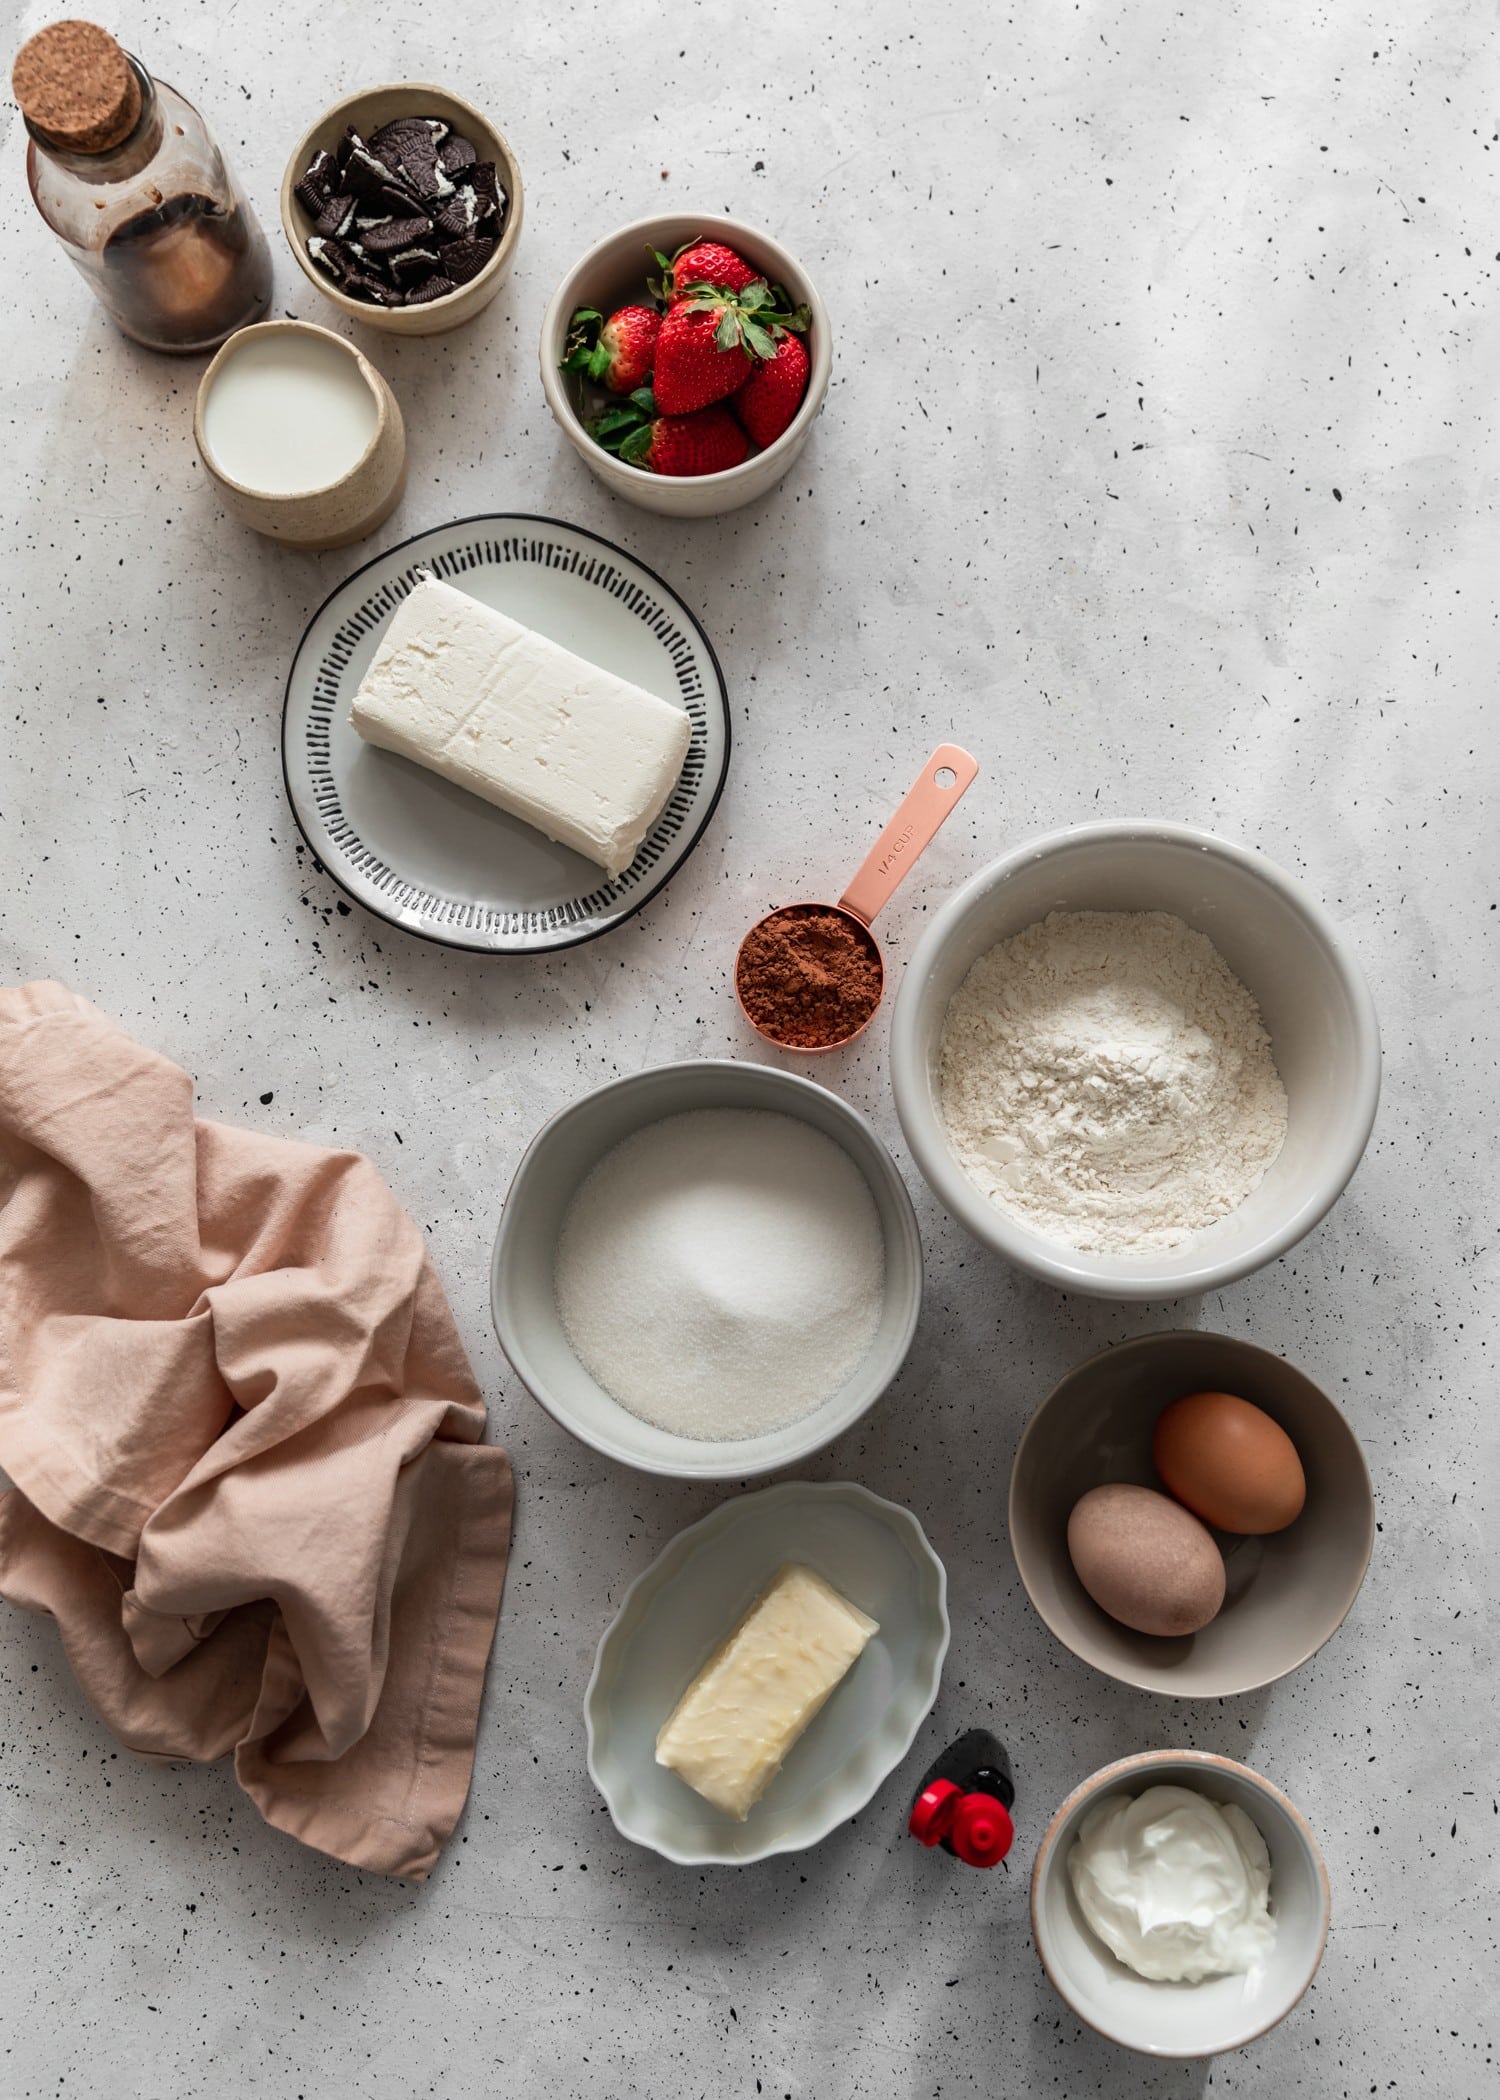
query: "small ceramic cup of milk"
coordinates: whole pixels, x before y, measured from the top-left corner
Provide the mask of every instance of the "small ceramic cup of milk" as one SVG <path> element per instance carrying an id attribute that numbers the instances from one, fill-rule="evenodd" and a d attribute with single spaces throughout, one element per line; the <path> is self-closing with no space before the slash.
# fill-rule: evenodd
<path id="1" fill-rule="evenodd" d="M 194 423 L 197 448 L 227 507 L 242 523 L 287 545 L 312 549 L 336 548 L 364 537 L 385 520 L 402 495 L 406 469 L 405 433 L 400 408 L 386 381 L 354 346 L 326 329 L 298 320 L 273 320 L 248 327 L 231 336 L 210 363 L 199 388 Z"/>

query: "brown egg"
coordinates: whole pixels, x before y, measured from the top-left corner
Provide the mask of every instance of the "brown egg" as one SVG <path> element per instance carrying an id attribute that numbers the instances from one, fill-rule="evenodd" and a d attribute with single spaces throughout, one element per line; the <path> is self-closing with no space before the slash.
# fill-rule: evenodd
<path id="1" fill-rule="evenodd" d="M 1194 1633 L 1216 1616 L 1225 1594 L 1225 1566 L 1210 1533 L 1186 1509 L 1153 1489 L 1113 1483 L 1090 1490 L 1075 1505 L 1068 1522 L 1068 1550 L 1081 1584 L 1103 1611 L 1132 1629 L 1161 1637 Z"/>
<path id="2" fill-rule="evenodd" d="M 1259 1535 L 1283 1530 L 1302 1512 L 1306 1493 L 1305 1475 L 1295 1447 L 1283 1429 L 1264 1411 L 1231 1394 L 1209 1391 L 1190 1394 L 1170 1404 L 1157 1420 L 1153 1437 L 1153 1459 L 1169 1492 L 1208 1524 L 1236 1534 Z"/>

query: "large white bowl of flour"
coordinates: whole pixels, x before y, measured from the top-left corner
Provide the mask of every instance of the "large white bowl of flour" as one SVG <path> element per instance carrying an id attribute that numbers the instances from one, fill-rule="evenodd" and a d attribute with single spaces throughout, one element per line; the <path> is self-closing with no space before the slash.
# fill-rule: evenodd
<path id="1" fill-rule="evenodd" d="M 1328 917 L 1301 885 L 1258 853 L 1193 828 L 1145 820 L 1086 825 L 1033 838 L 971 879 L 935 917 L 906 970 L 893 1016 L 890 1061 L 898 1115 L 916 1161 L 941 1202 L 978 1238 L 1030 1273 L 1063 1289 L 1131 1301 L 1204 1293 L 1251 1273 L 1292 1247 L 1326 1214 L 1355 1172 L 1371 1131 L 1380 1089 L 1380 1034 L 1360 965 Z M 1101 941 L 1117 967 L 1090 979 Z"/>
<path id="2" fill-rule="evenodd" d="M 657 1067 L 608 1084 L 572 1103 L 543 1126 L 522 1158 L 505 1201 L 491 1269 L 492 1308 L 500 1343 L 528 1389 L 559 1423 L 600 1453 L 645 1471 L 694 1480 L 744 1479 L 802 1461 L 861 1418 L 895 1377 L 911 1345 L 922 1299 L 922 1257 L 914 1209 L 892 1158 L 866 1119 L 822 1086 L 767 1066 L 706 1059 Z"/>

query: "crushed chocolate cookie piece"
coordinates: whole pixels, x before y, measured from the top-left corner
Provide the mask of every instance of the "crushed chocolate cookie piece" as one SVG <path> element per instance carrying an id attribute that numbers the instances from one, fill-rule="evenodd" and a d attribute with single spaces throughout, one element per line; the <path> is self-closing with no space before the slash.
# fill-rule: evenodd
<path id="1" fill-rule="evenodd" d="M 383 128 L 381 154 L 397 175 L 399 180 L 419 197 L 424 198 L 433 193 L 438 177 L 437 148 L 426 125 L 419 120 L 403 119 Z"/>
<path id="2" fill-rule="evenodd" d="M 401 252 L 417 247 L 431 236 L 434 230 L 432 222 L 425 214 L 398 219 L 391 218 L 375 223 L 360 222 L 363 244 L 372 258 L 394 257 Z"/>
<path id="3" fill-rule="evenodd" d="M 435 153 L 435 143 L 426 120 L 419 117 L 402 116 L 390 121 L 371 134 L 368 144 L 370 150 L 394 168 L 405 156 L 406 151 L 413 146 L 425 154 Z"/>
<path id="4" fill-rule="evenodd" d="M 355 258 L 341 288 L 350 296 L 361 298 L 382 306 L 398 306 L 404 303 L 402 293 L 368 267 Z"/>
<path id="5" fill-rule="evenodd" d="M 418 215 L 422 209 L 421 202 L 416 193 L 403 183 L 393 181 L 366 201 L 371 214 L 401 218 Z"/>
<path id="6" fill-rule="evenodd" d="M 311 219 L 317 220 L 328 201 L 326 190 L 309 177 L 304 177 L 294 188 L 294 198 Z"/>
<path id="7" fill-rule="evenodd" d="M 353 228 L 355 213 L 355 200 L 349 194 L 332 197 L 317 218 L 315 233 L 322 238 L 341 238 L 347 236 Z"/>
<path id="8" fill-rule="evenodd" d="M 445 204 L 436 219 L 436 229 L 455 239 L 465 238 L 473 232 L 478 224 L 479 212 L 478 200 L 470 187 L 457 188 L 454 197 Z"/>
<path id="9" fill-rule="evenodd" d="M 314 234 L 308 241 L 308 251 L 312 260 L 336 281 L 342 284 L 353 266 L 353 261 L 340 243 Z"/>
<path id="10" fill-rule="evenodd" d="M 333 156 L 319 148 L 294 190 L 294 197 L 314 220 L 320 216 L 331 196 L 331 178 L 334 167 Z"/>
<path id="11" fill-rule="evenodd" d="M 374 154 L 355 135 L 350 139 L 348 152 L 340 156 L 339 179 L 343 187 L 362 198 L 373 197 L 398 180 L 397 173 L 385 161 Z"/>
<path id="12" fill-rule="evenodd" d="M 391 279 L 403 292 L 413 288 L 441 270 L 440 258 L 437 249 L 418 246 L 401 251 L 383 258 Z"/>
<path id="13" fill-rule="evenodd" d="M 413 306 L 426 304 L 444 296 L 456 289 L 452 281 L 441 275 L 428 278 L 425 283 L 408 291 L 405 296 L 404 305 Z"/>
<path id="14" fill-rule="evenodd" d="M 442 271 L 456 284 L 460 285 L 468 282 L 478 275 L 497 245 L 492 238 L 483 237 L 465 239 L 441 245 L 438 251 Z"/>
<path id="15" fill-rule="evenodd" d="M 439 164 L 450 176 L 456 175 L 459 170 L 474 165 L 477 160 L 476 150 L 469 140 L 450 132 L 441 143 L 438 153 Z"/>
<path id="16" fill-rule="evenodd" d="M 477 208 L 476 224 L 501 214 L 507 201 L 499 185 L 494 164 L 490 162 L 481 162 L 467 172 Z"/>

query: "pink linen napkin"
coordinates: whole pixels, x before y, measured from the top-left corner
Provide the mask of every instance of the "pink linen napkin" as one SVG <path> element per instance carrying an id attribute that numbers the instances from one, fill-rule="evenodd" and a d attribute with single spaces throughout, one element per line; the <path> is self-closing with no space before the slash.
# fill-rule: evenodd
<path id="1" fill-rule="evenodd" d="M 54 1616 L 81 1688 L 123 1744 L 152 1757 L 211 1760 L 233 1751 L 237 1778 L 268 1823 L 355 1866 L 423 1880 L 451 1832 L 468 1793 L 484 1672 L 500 1605 L 510 1534 L 513 1482 L 504 1450 L 481 1444 L 486 1410 L 418 1231 L 367 1160 L 194 1118 L 191 1081 L 59 984 L 0 990 L 0 1465 L 17 1486 L 0 1497 L 0 1596 Z"/>

